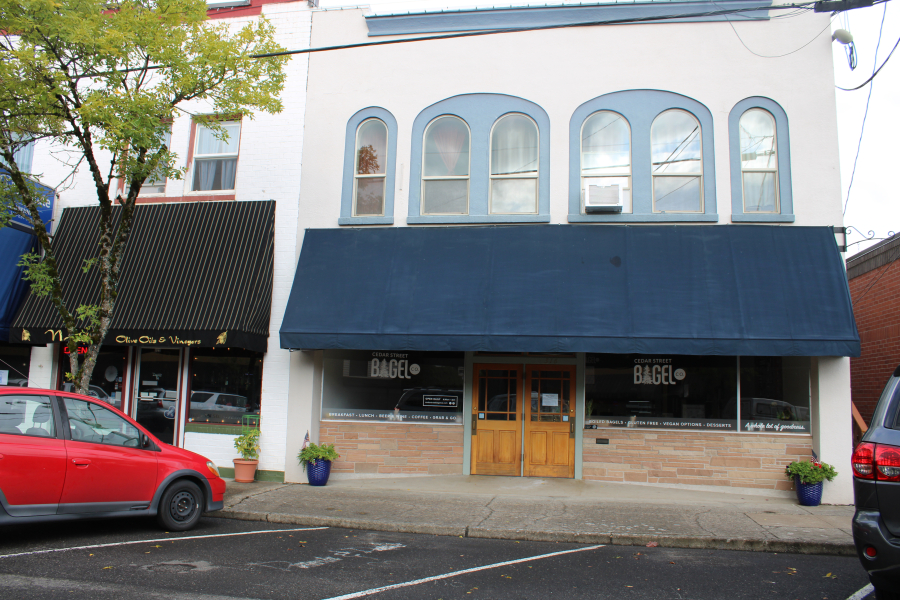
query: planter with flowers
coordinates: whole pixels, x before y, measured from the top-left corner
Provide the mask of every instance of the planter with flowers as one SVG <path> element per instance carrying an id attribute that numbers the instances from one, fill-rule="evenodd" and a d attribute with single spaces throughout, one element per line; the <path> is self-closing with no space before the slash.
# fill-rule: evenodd
<path id="1" fill-rule="evenodd" d="M 804 506 L 818 506 L 821 502 L 822 490 L 824 481 L 831 481 L 836 477 L 837 473 L 833 466 L 812 459 L 808 461 L 796 461 L 789 464 L 785 470 L 786 476 L 794 481 L 799 503 Z"/>
<path id="2" fill-rule="evenodd" d="M 315 486 L 324 486 L 329 478 L 332 460 L 333 461 L 340 457 L 333 444 L 326 444 L 318 445 L 314 443 L 310 443 L 301 450 L 297 457 L 307 473 L 309 484 Z"/>

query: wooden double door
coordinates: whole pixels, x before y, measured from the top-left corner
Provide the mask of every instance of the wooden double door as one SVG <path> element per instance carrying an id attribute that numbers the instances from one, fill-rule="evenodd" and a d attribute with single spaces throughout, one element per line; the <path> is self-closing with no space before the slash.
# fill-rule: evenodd
<path id="1" fill-rule="evenodd" d="M 575 366 L 563 365 L 521 365 L 475 364 L 473 377 L 472 455 L 472 474 L 574 478 L 575 427 Z"/>

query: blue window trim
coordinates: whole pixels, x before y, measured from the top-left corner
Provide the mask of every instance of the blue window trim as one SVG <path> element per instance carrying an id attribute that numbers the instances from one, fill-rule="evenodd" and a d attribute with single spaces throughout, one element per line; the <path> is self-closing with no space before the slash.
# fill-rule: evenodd
<path id="1" fill-rule="evenodd" d="M 487 223 L 545 223 L 550 221 L 550 120 L 545 111 L 536 104 L 518 97 L 496 94 L 466 94 L 448 98 L 430 106 L 419 113 L 413 124 L 411 146 L 408 224 Z M 503 116 L 511 113 L 520 113 L 529 116 L 538 126 L 540 152 L 538 186 L 538 213 L 527 215 L 489 215 L 489 199 L 490 179 L 489 174 L 490 138 L 493 124 Z M 430 122 L 442 115 L 457 116 L 467 123 L 470 129 L 470 144 L 469 215 L 421 215 L 421 198 L 422 146 L 425 129 Z"/>
<path id="2" fill-rule="evenodd" d="M 380 107 L 368 107 L 357 112 L 348 121 L 346 130 L 345 141 L 344 171 L 341 201 L 341 211 L 338 221 L 339 225 L 362 225 L 373 224 L 388 225 L 393 224 L 397 137 L 398 131 L 396 120 L 390 112 Z M 384 205 L 384 216 L 367 216 L 353 217 L 353 211 L 354 166 L 355 160 L 357 131 L 360 124 L 364 121 L 375 117 L 385 123 L 388 131 L 387 158 Z"/>
<path id="3" fill-rule="evenodd" d="M 594 222 L 718 222 L 718 215 L 716 205 L 714 132 L 712 115 L 704 105 L 690 98 L 676 93 L 658 90 L 626 90 L 611 93 L 589 100 L 577 108 L 570 119 L 569 213 L 568 221 L 573 223 Z M 681 109 L 691 114 L 700 122 L 702 141 L 704 213 L 654 213 L 652 209 L 652 185 L 650 139 L 650 131 L 653 121 L 663 112 L 672 109 Z M 600 214 L 583 214 L 581 210 L 581 131 L 584 123 L 590 115 L 603 110 L 621 114 L 629 124 L 631 131 L 632 179 L 632 213 Z"/>
<path id="4" fill-rule="evenodd" d="M 793 213 L 789 129 L 786 113 L 779 104 L 769 98 L 759 97 L 749 97 L 736 104 L 729 114 L 729 137 L 732 207 L 732 222 L 794 222 L 795 218 Z M 760 108 L 769 112 L 775 118 L 778 159 L 778 180 L 780 213 L 744 213 L 740 151 L 739 120 L 748 109 Z"/>
<path id="5" fill-rule="evenodd" d="M 652 19 L 659 17 L 661 23 L 686 22 L 715 22 L 729 20 L 729 15 L 709 15 L 705 13 L 725 8 L 742 10 L 739 20 L 768 20 L 771 0 L 720 0 L 715 4 L 707 0 L 695 0 L 683 2 L 642 1 L 623 3 L 606 3 L 543 7 L 515 7 L 466 10 L 448 10 L 430 13 L 371 15 L 365 17 L 369 36 L 403 35 L 427 33 L 437 33 L 561 25 L 571 25 L 633 19 Z"/>

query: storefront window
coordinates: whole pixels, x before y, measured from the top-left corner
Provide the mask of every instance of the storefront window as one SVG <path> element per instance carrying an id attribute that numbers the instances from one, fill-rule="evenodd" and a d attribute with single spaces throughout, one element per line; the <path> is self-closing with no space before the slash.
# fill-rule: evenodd
<path id="1" fill-rule="evenodd" d="M 735 357 L 666 355 L 617 355 L 587 354 L 586 359 L 585 382 L 586 424 L 604 427 L 702 429 L 737 431 L 737 361 Z"/>
<path id="2" fill-rule="evenodd" d="M 462 423 L 464 360 L 462 353 L 360 351 L 325 351 L 322 420 L 340 420 L 447 423 Z"/>
<path id="3" fill-rule="evenodd" d="M 103 401 L 119 409 L 122 409 L 122 384 L 127 362 L 127 348 L 121 347 L 103 347 L 98 354 L 97 361 L 92 373 L 89 385 L 88 395 Z M 68 346 L 63 346 L 60 366 L 64 373 L 69 371 L 70 367 Z M 61 391 L 74 392 L 74 384 L 65 379 L 64 374 Z M 79 347 L 79 352 L 86 353 L 87 347 Z"/>
<path id="4" fill-rule="evenodd" d="M 810 433 L 810 388 L 809 384 L 810 362 L 809 357 L 740 357 L 741 431 L 800 433 Z"/>
<path id="5" fill-rule="evenodd" d="M 191 396 L 189 422 L 225 425 L 243 425 L 259 426 L 263 353 L 237 349 L 220 349 L 204 348 L 191 350 Z"/>
<path id="6" fill-rule="evenodd" d="M 0 385 L 23 387 L 28 387 L 28 379 L 30 360 L 31 346 L 18 346 L 6 344 L 0 344 Z"/>

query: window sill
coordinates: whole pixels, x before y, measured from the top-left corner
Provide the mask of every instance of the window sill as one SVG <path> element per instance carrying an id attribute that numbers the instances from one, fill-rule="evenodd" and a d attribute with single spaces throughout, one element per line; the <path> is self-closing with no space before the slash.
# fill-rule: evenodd
<path id="1" fill-rule="evenodd" d="M 718 222 L 719 218 L 718 214 L 692 213 L 653 213 L 647 214 L 620 213 L 616 214 L 572 214 L 568 215 L 568 222 L 573 223 L 606 222 L 606 223 L 627 222 Z"/>
<path id="2" fill-rule="evenodd" d="M 479 224 L 502 223 L 550 223 L 550 215 L 442 215 L 412 216 L 407 217 L 407 224 L 461 224 L 472 223 Z"/>
<path id="3" fill-rule="evenodd" d="M 380 217 L 371 216 L 373 217 L 339 217 L 338 222 L 339 225 L 349 225 L 353 226 L 358 225 L 392 225 L 394 221 L 393 217 L 384 216 Z"/>
<path id="4" fill-rule="evenodd" d="M 191 202 L 214 201 L 223 201 L 234 200 L 237 198 L 233 192 L 228 194 L 202 195 L 196 194 L 180 196 L 139 196 L 136 201 L 137 204 L 160 203 Z"/>
<path id="5" fill-rule="evenodd" d="M 791 214 L 754 213 L 741 213 L 739 214 L 732 214 L 731 219 L 732 223 L 749 222 L 776 223 L 780 222 L 785 223 L 790 223 L 795 221 L 795 216 Z"/>

